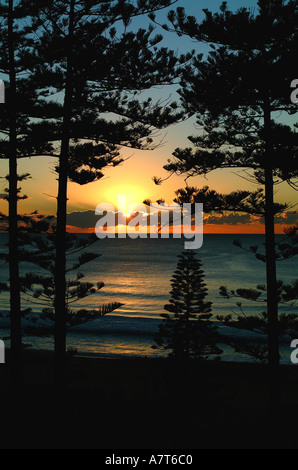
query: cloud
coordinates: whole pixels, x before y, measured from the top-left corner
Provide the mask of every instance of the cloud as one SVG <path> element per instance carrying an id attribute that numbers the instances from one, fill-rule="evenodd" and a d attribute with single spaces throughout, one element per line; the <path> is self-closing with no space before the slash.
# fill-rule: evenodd
<path id="1" fill-rule="evenodd" d="M 290 212 L 285 212 L 280 215 L 275 217 L 275 224 L 280 225 L 294 225 L 298 223 L 298 212 L 294 211 L 288 211 Z M 263 226 L 265 223 L 265 218 L 263 217 L 261 217 L 259 221 Z"/>
<path id="2" fill-rule="evenodd" d="M 298 213 L 296 212 L 288 212 L 276 217 L 275 220 L 276 224 L 283 224 L 290 225 L 294 225 L 298 223 Z"/>
<path id="3" fill-rule="evenodd" d="M 226 224 L 231 225 L 243 225 L 260 223 L 260 224 L 264 225 L 265 221 L 264 217 L 249 215 L 251 214 L 242 214 L 232 213 L 230 214 L 207 216 L 205 219 L 205 223 L 209 225 L 222 225 Z M 294 225 L 298 223 L 298 212 L 289 211 L 275 217 L 275 225 Z"/>
<path id="4" fill-rule="evenodd" d="M 226 224 L 230 225 L 247 224 L 255 223 L 256 219 L 252 216 L 248 214 L 242 214 L 231 213 L 233 214 L 228 214 L 217 216 L 207 216 L 205 220 L 205 223 L 209 225 L 222 225 Z"/>
<path id="5" fill-rule="evenodd" d="M 228 213 L 230 214 L 216 215 L 209 215 L 205 216 L 205 225 L 227 225 L 234 226 L 256 224 L 260 223 L 260 224 L 264 225 L 264 218 L 246 214 Z M 89 210 L 91 211 L 73 212 L 68 214 L 67 219 L 67 223 L 69 226 L 76 227 L 82 230 L 89 230 L 94 229 L 97 223 L 102 216 L 95 215 L 95 211 Z M 278 225 L 293 225 L 298 223 L 298 212 L 289 211 L 291 212 L 286 212 L 275 218 L 275 223 Z M 144 213 L 144 217 L 139 217 L 140 226 L 147 226 L 148 218 Z M 118 224 L 116 212 L 116 227 Z M 132 220 L 133 216 L 126 220 Z"/>
<path id="6" fill-rule="evenodd" d="M 81 229 L 90 229 L 95 227 L 97 223 L 103 216 L 96 215 L 95 212 L 90 210 L 91 211 L 75 212 L 69 213 L 67 216 L 67 225 L 74 227 L 77 227 Z M 140 223 L 140 226 L 147 226 L 148 220 L 147 215 L 144 214 L 143 216 L 139 216 L 138 219 Z M 116 215 L 116 227 L 118 224 L 118 214 L 113 212 L 112 215 L 114 218 Z M 132 216 L 126 219 L 128 221 L 132 220 L 134 217 Z"/>
<path id="7" fill-rule="evenodd" d="M 82 229 L 88 229 L 95 226 L 99 219 L 99 216 L 96 216 L 94 211 L 89 210 L 91 211 L 77 212 L 73 212 L 67 215 L 67 224 L 74 227 L 78 227 Z"/>

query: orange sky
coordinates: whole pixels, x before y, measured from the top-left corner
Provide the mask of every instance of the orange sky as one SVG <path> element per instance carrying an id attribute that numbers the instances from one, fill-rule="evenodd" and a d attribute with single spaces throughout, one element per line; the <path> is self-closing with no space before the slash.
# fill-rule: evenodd
<path id="1" fill-rule="evenodd" d="M 107 170 L 105 179 L 82 187 L 73 183 L 69 183 L 69 196 L 68 213 L 77 212 L 94 211 L 98 204 L 105 202 L 111 203 L 117 208 L 118 195 L 126 195 L 128 205 L 132 203 L 141 203 L 149 197 L 153 202 L 161 198 L 165 199 L 168 204 L 172 203 L 177 189 L 185 186 L 183 178 L 173 177 L 161 186 L 156 186 L 152 180 L 152 176 L 166 176 L 162 166 L 166 161 L 167 154 L 161 149 L 154 152 L 135 152 L 134 156 L 120 167 Z M 29 196 L 28 200 L 20 203 L 20 212 L 29 213 L 38 210 L 43 214 L 55 214 L 56 210 L 57 178 L 53 171 L 55 159 L 45 158 L 23 159 L 19 166 L 19 173 L 29 172 L 33 178 L 22 184 L 23 193 Z M 224 193 L 239 189 L 249 189 L 254 190 L 258 187 L 249 184 L 235 174 L 225 170 L 216 172 L 207 179 L 197 177 L 188 183 L 200 187 L 207 185 L 211 188 Z M 205 233 L 264 233 L 264 225 L 259 223 L 224 224 L 218 217 L 218 223 L 206 224 L 204 228 Z M 298 194 L 284 184 L 278 187 L 276 201 L 298 203 Z M 0 201 L 0 211 L 7 213 L 7 205 L 6 201 Z M 2 170 L 2 175 L 7 174 L 7 163 L 1 162 Z M 282 233 L 285 225 L 276 225 L 277 233 Z M 0 194 L 4 191 L 5 181 L 1 179 Z"/>
<path id="2" fill-rule="evenodd" d="M 264 234 L 265 232 L 264 226 L 260 224 L 242 225 L 236 225 L 232 226 L 227 224 L 218 226 L 216 225 L 210 225 L 206 224 L 204 227 L 204 233 L 207 234 Z M 94 228 L 84 229 L 68 225 L 67 229 L 69 233 L 94 233 Z M 288 225 L 276 225 L 276 234 L 283 234 L 285 229 Z"/>
<path id="3" fill-rule="evenodd" d="M 169 175 L 162 169 L 176 147 L 190 146 L 186 137 L 195 131 L 191 122 L 172 126 L 167 132 L 161 133 L 160 138 L 164 137 L 166 141 L 164 146 L 153 151 L 136 151 L 128 149 L 123 150 L 123 157 L 131 157 L 119 167 L 107 169 L 104 178 L 97 182 L 82 186 L 73 183 L 69 184 L 69 196 L 68 213 L 74 212 L 95 211 L 97 205 L 104 202 L 111 203 L 116 207 L 119 195 L 126 195 L 128 204 L 140 203 L 149 198 L 154 202 L 159 199 L 165 199 L 167 203 L 171 204 L 175 196 L 175 190 L 186 186 L 183 177 L 174 176 L 160 186 L 156 186 L 152 180 L 153 176 L 167 177 Z M 43 214 L 56 214 L 57 176 L 54 171 L 56 159 L 47 157 L 19 160 L 19 173 L 31 173 L 31 179 L 22 183 L 22 192 L 29 196 L 28 200 L 20 203 L 20 213 L 29 213 L 37 210 Z M 200 177 L 194 178 L 188 181 L 188 185 L 202 187 L 207 185 L 211 188 L 223 193 L 229 193 L 234 190 L 243 189 L 255 191 L 257 186 L 249 183 L 234 172 L 227 170 L 218 170 L 206 178 Z M 254 223 L 223 224 L 219 217 L 218 223 L 204 225 L 205 233 L 264 233 L 264 224 Z M 276 187 L 276 201 L 282 203 L 286 202 L 294 205 L 298 203 L 298 194 L 285 183 Z M 8 161 L 0 161 L 0 177 L 8 174 Z M 7 213 L 7 203 L 0 199 L 0 212 Z M 277 233 L 283 233 L 284 220 L 280 220 L 281 224 L 276 226 Z M 6 180 L 0 179 L 0 194 L 4 192 Z M 291 216 L 291 223 L 295 223 L 295 217 Z"/>

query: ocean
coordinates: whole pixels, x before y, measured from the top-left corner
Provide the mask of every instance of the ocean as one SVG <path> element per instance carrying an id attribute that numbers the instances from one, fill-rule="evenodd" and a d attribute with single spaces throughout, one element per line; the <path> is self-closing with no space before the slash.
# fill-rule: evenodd
<path id="1" fill-rule="evenodd" d="M 184 249 L 184 239 L 125 239 L 111 239 L 99 240 L 90 251 L 98 252 L 103 256 L 79 269 L 85 274 L 85 280 L 95 283 L 102 280 L 106 286 L 97 293 L 77 303 L 75 307 L 96 309 L 100 305 L 111 302 L 120 302 L 125 305 L 113 313 L 87 324 L 72 329 L 68 335 L 68 347 L 76 348 L 80 355 L 111 357 L 149 357 L 164 356 L 163 352 L 151 348 L 161 320 L 160 314 L 164 312 L 163 308 L 170 298 L 171 278 L 175 270 L 178 256 Z M 219 295 L 219 288 L 224 285 L 230 289 L 245 288 L 254 288 L 259 284 L 266 284 L 265 264 L 255 258 L 252 254 L 233 245 L 234 240 L 240 240 L 245 248 L 258 245 L 264 252 L 264 235 L 205 235 L 203 247 L 197 251 L 197 258 L 202 261 L 205 274 L 205 280 L 209 293 L 209 299 L 213 304 L 213 316 L 239 313 L 235 299 L 226 300 Z M 297 278 L 297 261 L 293 258 L 278 263 L 278 278 L 289 283 Z M 26 342 L 36 348 L 53 350 L 53 339 L 26 338 Z M 265 310 L 265 305 L 260 305 L 253 302 L 243 302 L 243 308 L 248 315 Z M 290 363 L 290 338 L 285 338 L 282 347 L 282 363 Z M 1 293 L 0 298 L 0 313 L 6 315 L 9 311 L 9 298 L 7 293 Z M 232 349 L 225 348 L 222 360 L 248 360 L 235 354 Z M 0 282 L 6 282 L 9 277 L 7 264 L 1 261 Z M 0 335 L 7 336 L 9 323 L 6 318 L 0 318 Z M 7 250 L 7 235 L 0 234 L 0 253 Z M 21 274 L 38 269 L 29 264 L 21 264 Z M 292 307 L 283 307 L 283 312 L 297 312 L 297 306 Z M 39 307 L 23 303 L 23 308 L 30 306 L 37 312 Z M 69 259 L 70 266 L 75 260 Z M 237 333 L 246 336 L 245 332 Z"/>

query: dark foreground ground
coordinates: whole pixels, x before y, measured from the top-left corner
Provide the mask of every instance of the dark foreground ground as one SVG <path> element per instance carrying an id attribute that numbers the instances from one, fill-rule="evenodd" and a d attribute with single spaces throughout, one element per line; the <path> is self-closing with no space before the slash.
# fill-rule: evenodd
<path id="1" fill-rule="evenodd" d="M 197 363 L 181 364 L 162 359 L 144 360 L 127 359 L 122 360 L 71 358 L 68 363 L 68 388 L 58 394 L 53 387 L 53 372 L 52 357 L 47 354 L 26 352 L 23 388 L 13 392 L 9 389 L 8 382 L 9 365 L 0 366 L 1 430 L 0 449 L 7 449 L 238 449 L 298 449 L 297 427 L 298 413 L 298 369 L 294 367 L 282 367 L 281 372 L 282 397 L 280 409 L 268 407 L 268 380 L 266 367 L 246 364 L 220 363 Z"/>

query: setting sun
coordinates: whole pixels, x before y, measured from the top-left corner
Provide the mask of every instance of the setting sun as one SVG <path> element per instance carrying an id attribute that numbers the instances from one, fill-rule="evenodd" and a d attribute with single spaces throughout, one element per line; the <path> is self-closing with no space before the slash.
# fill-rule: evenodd
<path id="1" fill-rule="evenodd" d="M 127 217 L 130 217 L 132 211 L 129 210 L 129 207 L 134 204 L 140 204 L 148 197 L 148 193 L 143 189 L 137 186 L 132 185 L 128 185 L 122 184 L 124 185 L 119 185 L 107 188 L 104 192 L 104 195 L 109 203 L 113 204 L 115 208 L 118 208 L 119 202 L 120 201 L 127 204 L 126 205 L 127 210 L 125 212 Z"/>

